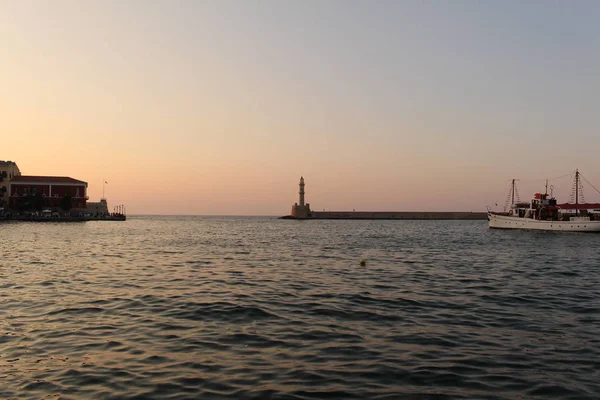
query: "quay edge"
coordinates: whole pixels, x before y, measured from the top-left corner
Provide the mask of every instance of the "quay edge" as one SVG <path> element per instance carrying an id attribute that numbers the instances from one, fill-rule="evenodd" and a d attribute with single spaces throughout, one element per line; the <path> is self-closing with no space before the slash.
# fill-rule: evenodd
<path id="1" fill-rule="evenodd" d="M 332 211 L 324 211 L 316 212 L 312 211 L 303 216 L 299 216 L 289 215 L 280 217 L 280 219 L 313 220 L 329 220 L 336 219 L 340 220 L 344 219 L 367 220 L 488 220 L 487 212 L 379 212 L 357 211 L 342 212 Z"/>

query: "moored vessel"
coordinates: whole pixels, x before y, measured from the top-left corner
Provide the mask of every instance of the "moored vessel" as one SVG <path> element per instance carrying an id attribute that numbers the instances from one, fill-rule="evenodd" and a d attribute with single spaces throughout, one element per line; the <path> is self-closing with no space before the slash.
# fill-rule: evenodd
<path id="1" fill-rule="evenodd" d="M 512 203 L 508 212 L 495 212 L 488 210 L 489 228 L 514 229 L 522 229 L 552 231 L 585 232 L 600 232 L 600 204 L 579 202 L 581 186 L 581 177 L 578 169 L 575 173 L 574 194 L 574 203 L 567 203 L 559 204 L 552 194 L 553 186 L 549 195 L 547 191 L 547 181 L 545 193 L 536 193 L 533 199 L 529 202 L 515 201 L 516 188 L 514 178 L 512 182 L 511 193 Z"/>

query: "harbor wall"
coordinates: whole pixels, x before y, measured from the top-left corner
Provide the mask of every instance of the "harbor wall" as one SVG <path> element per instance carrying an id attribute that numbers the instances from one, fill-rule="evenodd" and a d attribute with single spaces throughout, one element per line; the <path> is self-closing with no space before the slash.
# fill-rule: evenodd
<path id="1" fill-rule="evenodd" d="M 487 220 L 487 212 L 403 212 L 397 211 L 382 212 L 360 211 L 311 211 L 307 218 L 294 218 L 297 219 L 364 219 L 368 220 L 373 219 L 408 220 Z"/>
<path id="2" fill-rule="evenodd" d="M 487 220 L 487 212 L 430 212 L 422 211 L 416 212 L 394 211 L 312 211 L 309 204 L 305 202 L 305 185 L 304 178 L 301 176 L 299 184 L 299 202 L 292 205 L 291 215 L 280 217 L 284 219 L 311 220 L 312 219 L 353 219 L 376 220 Z"/>

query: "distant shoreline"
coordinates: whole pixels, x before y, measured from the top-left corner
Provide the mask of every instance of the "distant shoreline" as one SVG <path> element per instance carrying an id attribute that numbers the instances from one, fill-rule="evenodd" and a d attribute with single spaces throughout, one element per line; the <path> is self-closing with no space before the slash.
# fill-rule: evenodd
<path id="1" fill-rule="evenodd" d="M 310 212 L 306 218 L 299 218 L 291 215 L 280 217 L 280 219 L 317 220 L 317 219 L 326 220 L 340 219 L 365 220 L 487 220 L 487 212 L 403 212 L 399 211 L 381 212 L 359 211 L 324 211 L 320 212 Z"/>

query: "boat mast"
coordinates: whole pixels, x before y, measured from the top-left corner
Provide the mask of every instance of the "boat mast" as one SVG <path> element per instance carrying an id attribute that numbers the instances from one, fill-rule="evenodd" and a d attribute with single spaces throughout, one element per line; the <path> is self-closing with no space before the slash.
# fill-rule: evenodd
<path id="1" fill-rule="evenodd" d="M 545 188 L 545 193 L 547 196 L 548 192 L 547 194 L 548 186 L 548 179 L 546 179 Z"/>
<path id="2" fill-rule="evenodd" d="M 578 197 L 579 179 L 579 174 L 578 169 L 576 169 L 575 180 L 575 204 L 577 207 L 578 203 Z M 578 215 L 578 208 L 576 208 L 576 215 Z"/>
<path id="3" fill-rule="evenodd" d="M 511 192 L 512 196 L 512 204 L 514 205 L 515 188 L 515 179 L 512 179 L 512 188 Z"/>

